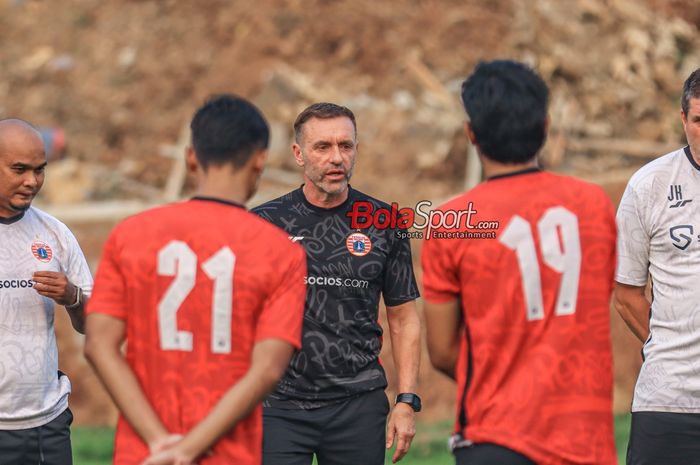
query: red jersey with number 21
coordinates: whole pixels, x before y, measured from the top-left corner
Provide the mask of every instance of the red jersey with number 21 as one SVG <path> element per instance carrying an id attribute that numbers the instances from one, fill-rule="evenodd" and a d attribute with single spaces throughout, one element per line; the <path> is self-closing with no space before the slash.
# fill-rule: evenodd
<path id="1" fill-rule="evenodd" d="M 290 241 L 285 233 L 241 207 L 213 199 L 196 198 L 191 200 L 154 209 L 128 219 L 115 228 L 105 246 L 88 312 L 107 314 L 125 321 L 127 333 L 127 359 L 149 401 L 169 432 L 185 434 L 206 416 L 226 391 L 249 370 L 254 343 L 267 338 L 281 339 L 299 348 L 305 291 L 306 260 L 303 249 Z M 261 460 L 262 429 L 261 410 L 259 406 L 214 445 L 211 455 L 199 459 L 199 465 L 259 464 Z M 149 454 L 147 446 L 124 419 L 120 418 L 116 432 L 114 465 L 140 464 Z"/>
<path id="2" fill-rule="evenodd" d="M 464 338 L 457 368 L 458 402 L 457 430 L 472 442 L 498 444 L 525 455 L 540 465 L 616 464 L 612 411 L 612 364 L 609 318 L 609 301 L 613 284 L 616 233 L 613 206 L 600 187 L 576 179 L 530 169 L 518 174 L 491 179 L 440 207 L 441 211 L 466 209 L 470 201 L 477 212 L 471 219 L 471 223 L 499 221 L 495 239 L 430 239 L 423 242 L 422 257 L 424 296 L 429 302 L 441 303 L 460 298 L 465 326 Z M 461 231 L 480 231 L 463 227 Z"/>

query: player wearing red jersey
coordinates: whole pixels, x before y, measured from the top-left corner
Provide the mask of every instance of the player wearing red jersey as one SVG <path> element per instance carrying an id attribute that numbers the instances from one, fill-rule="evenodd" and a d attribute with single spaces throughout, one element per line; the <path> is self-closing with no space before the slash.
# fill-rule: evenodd
<path id="1" fill-rule="evenodd" d="M 107 241 L 97 275 L 95 290 L 88 310 L 86 355 L 122 413 L 116 433 L 114 463 L 118 465 L 149 464 L 253 465 L 261 463 L 262 423 L 260 403 L 278 381 L 287 366 L 295 347 L 299 348 L 305 291 L 306 260 L 303 249 L 290 241 L 282 231 L 245 210 L 242 204 L 251 197 L 263 168 L 269 133 L 267 124 L 258 110 L 245 100 L 229 96 L 215 97 L 198 110 L 192 121 L 192 147 L 187 150 L 186 159 L 189 169 L 198 176 L 198 195 L 191 200 L 156 208 L 126 220 L 116 227 Z M 119 350 L 126 339 L 126 359 Z"/>
<path id="2" fill-rule="evenodd" d="M 616 463 L 612 413 L 612 363 L 609 329 L 609 300 L 613 283 L 615 244 L 614 210 L 609 199 L 599 187 L 571 178 L 540 171 L 535 158 L 546 137 L 548 90 L 542 79 L 526 66 L 508 60 L 480 64 L 463 85 L 462 97 L 469 120 L 465 129 L 469 140 L 477 147 L 487 181 L 440 207 L 443 212 L 468 209 L 470 202 L 477 215 L 470 222 L 449 231 L 443 227 L 423 244 L 422 261 L 428 343 L 432 364 L 458 381 L 458 416 L 453 443 L 457 464 L 541 465 L 586 464 L 607 465 Z M 490 234 L 475 228 L 484 225 L 494 228 Z"/>

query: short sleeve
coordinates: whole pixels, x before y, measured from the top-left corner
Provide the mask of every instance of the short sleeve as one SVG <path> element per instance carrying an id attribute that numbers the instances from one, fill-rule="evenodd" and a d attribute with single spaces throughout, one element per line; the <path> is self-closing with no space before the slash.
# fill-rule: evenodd
<path id="1" fill-rule="evenodd" d="M 384 277 L 382 292 L 384 300 L 386 306 L 397 306 L 418 298 L 419 294 L 414 274 L 410 242 L 408 238 L 399 238 L 395 236 L 387 260 Z"/>
<path id="2" fill-rule="evenodd" d="M 637 193 L 632 185 L 628 185 L 623 196 L 619 206 L 616 219 L 618 228 L 618 261 L 616 275 L 616 281 L 625 284 L 636 286 L 645 286 L 648 278 L 650 235 L 645 225 L 645 219 L 643 215 L 644 210 Z"/>
<path id="3" fill-rule="evenodd" d="M 423 242 L 423 246 L 421 256 L 421 262 L 423 273 L 423 290 L 424 298 L 428 301 L 438 303 L 442 303 L 451 301 L 458 297 L 460 292 L 460 286 L 458 274 L 452 256 L 454 252 L 445 247 L 454 241 L 447 239 L 426 238 Z"/>
<path id="4" fill-rule="evenodd" d="M 264 304 L 256 329 L 256 341 L 272 338 L 287 341 L 297 349 L 301 348 L 301 333 L 306 293 L 306 287 L 304 280 L 307 270 L 305 253 L 302 247 L 290 244 L 291 250 L 285 265 L 279 267 L 279 275 L 281 279 L 274 281 L 278 284 L 270 293 Z"/>
<path id="5" fill-rule="evenodd" d="M 86 313 L 99 313 L 106 314 L 121 319 L 126 320 L 127 314 L 126 307 L 125 279 L 120 265 L 117 242 L 118 242 L 116 229 L 111 234 L 106 243 L 103 250 L 103 254 L 97 270 L 93 292 L 87 306 Z"/>
<path id="6" fill-rule="evenodd" d="M 65 274 L 70 282 L 82 289 L 83 293 L 88 296 L 91 295 L 93 287 L 93 278 L 84 255 L 77 240 L 69 228 L 64 226 L 64 240 L 68 251 L 67 258 L 67 262 L 63 264 Z"/>

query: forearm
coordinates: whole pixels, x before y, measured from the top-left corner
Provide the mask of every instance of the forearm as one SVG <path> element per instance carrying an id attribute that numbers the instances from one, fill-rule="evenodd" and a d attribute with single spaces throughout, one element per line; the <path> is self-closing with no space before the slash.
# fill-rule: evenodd
<path id="1" fill-rule="evenodd" d="M 651 302 L 646 297 L 643 292 L 632 292 L 618 288 L 615 292 L 613 300 L 615 308 L 623 320 L 636 337 L 641 341 L 644 342 L 648 339 L 650 331 L 649 326 L 649 319 Z"/>
<path id="2" fill-rule="evenodd" d="M 461 313 L 461 307 L 459 298 L 451 301 L 442 303 L 431 303 L 427 301 L 424 304 L 424 310 L 426 325 L 427 344 L 431 362 L 436 369 L 450 378 L 455 380 L 455 370 L 459 356 L 460 346 L 464 325 Z"/>
<path id="3" fill-rule="evenodd" d="M 84 310 L 87 299 L 79 287 L 70 282 L 65 273 L 61 272 L 43 271 L 33 273 L 34 288 L 36 292 L 45 297 L 50 298 L 56 303 L 65 307 L 70 317 L 72 326 L 83 335 L 85 330 L 85 314 Z"/>
<path id="4" fill-rule="evenodd" d="M 439 362 L 436 362 L 431 356 L 431 362 L 434 368 L 441 373 L 453 380 L 456 380 L 456 376 L 455 372 L 457 363 L 457 356 L 456 353 L 454 357 L 444 358 Z"/>
<path id="5" fill-rule="evenodd" d="M 145 396 L 133 372 L 122 355 L 118 348 L 111 347 L 92 341 L 86 345 L 86 357 L 93 367 L 95 371 L 120 411 L 132 427 L 148 446 L 164 438 L 168 433 Z"/>
<path id="6" fill-rule="evenodd" d="M 73 328 L 78 332 L 85 335 L 85 309 L 89 300 L 89 296 L 83 296 L 81 303 L 76 307 L 71 308 L 65 307 L 71 321 Z"/>
<path id="7" fill-rule="evenodd" d="M 286 368 L 293 353 L 293 347 L 285 341 L 271 339 L 257 343 L 253 353 L 253 362 L 248 372 L 234 385 L 227 391 L 207 416 L 186 435 L 178 446 L 187 456 L 194 460 L 206 451 L 223 435 L 233 428 L 238 422 L 247 417 L 254 408 L 273 390 Z"/>
<path id="8" fill-rule="evenodd" d="M 421 330 L 420 321 L 414 304 L 404 308 L 387 309 L 387 314 L 390 331 L 394 364 L 397 370 L 398 392 L 416 392 L 421 350 Z"/>
<path id="9" fill-rule="evenodd" d="M 261 373 L 255 373 L 249 372 L 233 387 L 223 396 L 211 412 L 183 438 L 181 446 L 188 456 L 195 458 L 200 456 L 206 451 L 222 436 L 234 427 L 238 422 L 247 417 L 250 413 L 272 390 L 278 380 L 270 378 L 264 383 L 258 381 L 265 375 Z"/>

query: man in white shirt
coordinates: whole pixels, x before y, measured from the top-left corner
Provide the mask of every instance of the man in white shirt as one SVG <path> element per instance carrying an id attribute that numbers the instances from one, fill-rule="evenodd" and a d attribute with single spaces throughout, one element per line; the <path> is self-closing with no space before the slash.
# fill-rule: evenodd
<path id="1" fill-rule="evenodd" d="M 665 155 L 644 166 L 630 180 L 621 202 L 617 216 L 619 232 L 619 258 L 614 299 L 616 308 L 631 330 L 644 344 L 642 355 L 644 362 L 637 381 L 632 408 L 632 422 L 627 459 L 628 465 L 661 464 L 666 465 L 700 463 L 700 285 L 700 139 L 700 68 L 694 71 L 685 82 L 681 103 L 681 118 L 689 146 Z M 645 297 L 645 287 L 650 276 L 653 298 L 651 302 Z"/>
<path id="2" fill-rule="evenodd" d="M 82 333 L 84 325 L 84 306 L 92 288 L 92 278 L 84 256 L 74 236 L 65 225 L 51 216 L 31 206 L 31 202 L 42 187 L 47 161 L 41 136 L 29 123 L 14 119 L 0 120 L 0 464 L 5 465 L 64 465 L 72 463 L 69 426 L 73 418 L 67 404 L 71 386 L 67 376 L 58 371 L 58 357 L 54 327 L 54 307 L 56 303 L 65 306 L 75 329 Z"/>

